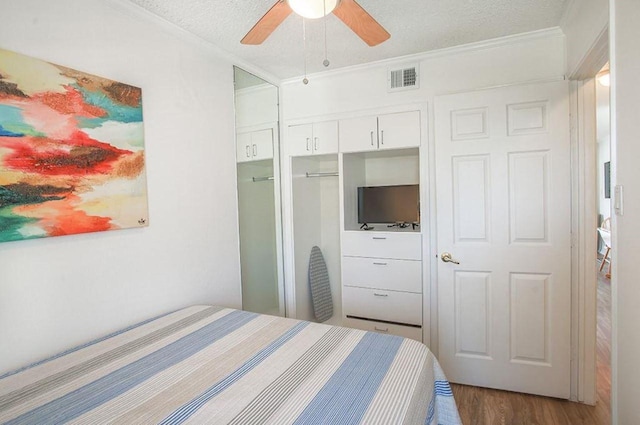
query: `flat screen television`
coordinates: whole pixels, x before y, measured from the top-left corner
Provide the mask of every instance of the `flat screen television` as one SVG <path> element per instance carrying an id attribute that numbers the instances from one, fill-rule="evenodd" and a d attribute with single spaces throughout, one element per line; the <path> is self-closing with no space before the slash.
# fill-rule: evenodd
<path id="1" fill-rule="evenodd" d="M 375 186 L 367 187 L 358 187 L 358 221 L 360 224 L 369 223 L 419 223 L 420 219 L 419 206 L 419 185 L 414 185 Z"/>

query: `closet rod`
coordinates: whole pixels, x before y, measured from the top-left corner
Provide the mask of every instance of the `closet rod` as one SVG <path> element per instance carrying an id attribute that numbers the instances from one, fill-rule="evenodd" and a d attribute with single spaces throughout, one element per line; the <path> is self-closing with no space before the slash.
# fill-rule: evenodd
<path id="1" fill-rule="evenodd" d="M 306 175 L 307 178 L 318 177 L 324 177 L 335 176 L 339 176 L 339 173 L 337 172 L 325 172 L 311 173 L 307 172 Z"/>
<path id="2" fill-rule="evenodd" d="M 272 176 L 269 176 L 265 177 L 252 177 L 252 181 L 255 182 L 269 181 L 274 180 L 274 177 Z"/>

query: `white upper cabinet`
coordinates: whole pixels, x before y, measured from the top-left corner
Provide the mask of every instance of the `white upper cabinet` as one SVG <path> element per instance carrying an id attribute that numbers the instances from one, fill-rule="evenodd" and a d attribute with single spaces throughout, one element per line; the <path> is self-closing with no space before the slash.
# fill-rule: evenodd
<path id="1" fill-rule="evenodd" d="M 273 158 L 273 134 L 272 129 L 265 129 L 256 131 L 242 133 L 238 133 L 236 141 L 237 145 L 237 162 L 243 162 L 254 161 Z"/>
<path id="2" fill-rule="evenodd" d="M 338 153 L 338 121 L 326 121 L 307 124 L 289 126 L 288 142 L 288 152 L 290 156 L 299 156 L 321 154 Z"/>
<path id="3" fill-rule="evenodd" d="M 378 118 L 379 142 L 378 149 L 392 149 L 408 147 L 416 147 L 420 145 L 420 115 L 419 111 L 412 111 L 408 112 L 380 115 Z"/>
<path id="4" fill-rule="evenodd" d="M 420 111 L 410 111 L 376 116 L 360 117 L 341 120 L 339 130 L 340 152 L 354 152 L 411 147 L 418 147 L 420 143 Z"/>
<path id="5" fill-rule="evenodd" d="M 340 152 L 351 152 L 377 150 L 378 146 L 377 137 L 377 126 L 378 124 L 376 116 L 367 116 L 341 120 L 339 128 Z"/>

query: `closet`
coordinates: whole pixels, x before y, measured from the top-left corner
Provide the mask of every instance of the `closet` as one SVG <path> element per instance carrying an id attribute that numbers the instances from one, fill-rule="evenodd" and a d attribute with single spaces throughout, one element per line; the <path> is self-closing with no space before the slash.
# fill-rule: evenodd
<path id="1" fill-rule="evenodd" d="M 340 224 L 338 154 L 334 153 L 325 155 L 290 157 L 291 162 L 293 250 L 296 314 L 296 318 L 314 321 L 314 317 L 308 278 L 309 257 L 313 246 L 317 246 L 321 249 L 328 271 L 334 309 L 333 317 L 325 323 L 334 324 L 341 324 L 341 307 Z"/>
<path id="2" fill-rule="evenodd" d="M 308 274 L 309 256 L 313 245 L 322 250 L 330 277 L 334 314 L 329 323 L 423 340 L 423 235 L 419 216 L 420 199 L 425 199 L 421 189 L 421 110 L 400 110 L 395 112 L 291 123 L 287 127 L 284 147 L 289 193 L 284 196 L 289 212 L 288 257 L 291 261 L 287 288 L 296 293 L 288 300 L 295 305 L 295 318 L 314 321 Z M 395 223 L 370 223 L 366 231 L 358 213 L 362 188 L 385 188 L 409 185 L 417 194 L 413 204 L 415 219 L 400 226 Z"/>

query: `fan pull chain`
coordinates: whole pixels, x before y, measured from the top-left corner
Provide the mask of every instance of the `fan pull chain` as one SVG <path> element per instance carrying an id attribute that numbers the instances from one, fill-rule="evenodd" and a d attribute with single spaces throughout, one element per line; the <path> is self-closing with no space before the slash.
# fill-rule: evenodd
<path id="1" fill-rule="evenodd" d="M 326 4 L 326 0 L 323 0 L 323 13 L 324 35 L 324 56 L 323 65 L 327 68 L 330 64 L 327 53 L 327 19 Z"/>
<path id="2" fill-rule="evenodd" d="M 309 81 L 307 77 L 307 68 L 306 47 L 306 29 L 305 20 L 306 19 L 302 18 L 303 26 L 303 47 L 304 67 L 304 73 L 303 84 L 307 85 Z"/>

